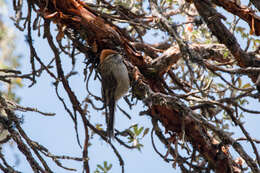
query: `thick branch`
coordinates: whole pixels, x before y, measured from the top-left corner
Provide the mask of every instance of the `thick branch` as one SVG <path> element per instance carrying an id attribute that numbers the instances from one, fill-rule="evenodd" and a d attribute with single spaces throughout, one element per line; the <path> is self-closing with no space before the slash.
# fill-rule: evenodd
<path id="1" fill-rule="evenodd" d="M 245 6 L 241 6 L 234 1 L 218 0 L 213 0 L 213 4 L 214 3 L 219 6 L 223 7 L 224 9 L 237 16 L 238 16 L 249 24 L 251 29 L 251 32 L 256 34 L 258 37 L 260 34 L 260 17 L 256 15 L 254 11 L 249 8 Z"/>
<path id="2" fill-rule="evenodd" d="M 220 44 L 190 44 L 189 47 L 190 52 L 194 54 L 198 55 L 203 59 L 209 59 L 214 60 L 220 63 L 229 63 L 231 60 L 223 56 L 223 53 L 226 49 L 224 45 Z M 161 76 L 169 70 L 172 66 L 172 65 L 176 64 L 181 57 L 182 54 L 177 45 L 173 45 L 173 46 L 164 51 L 162 55 L 155 59 L 151 62 L 152 66 L 155 70 L 155 73 L 157 73 Z"/>
<path id="3" fill-rule="evenodd" d="M 166 132 L 173 133 L 177 135 L 181 138 L 185 136 L 195 149 L 199 151 L 204 157 L 208 161 L 214 166 L 214 168 L 220 172 L 228 172 L 229 166 L 227 160 L 229 158 L 225 157 L 219 158 L 219 150 L 211 143 L 210 138 L 205 130 L 198 121 L 191 117 L 194 117 L 191 109 L 189 108 L 182 102 L 177 97 L 169 96 L 160 93 L 156 93 L 151 90 L 149 86 L 143 83 L 141 75 L 136 69 L 132 69 L 132 74 L 134 77 L 135 81 L 138 81 L 138 90 L 142 91 L 143 95 L 148 95 L 144 102 L 147 106 L 151 105 L 151 116 L 158 118 L 162 123 L 166 129 Z M 184 129 L 184 131 L 181 130 Z"/>
<path id="4" fill-rule="evenodd" d="M 210 4 L 210 1 L 206 0 L 201 1 L 197 0 L 194 0 L 194 3 L 199 13 L 207 24 L 212 33 L 218 38 L 219 42 L 225 44 L 237 61 L 239 66 L 244 67 L 260 66 L 260 63 L 253 54 L 250 54 L 250 55 L 242 50 L 239 44 L 234 36 L 226 27 L 221 21 L 221 18 L 219 14 Z M 255 76 L 251 76 L 252 80 L 255 82 L 256 80 Z"/>
<path id="5" fill-rule="evenodd" d="M 54 21 L 70 27 L 75 30 L 82 35 L 82 38 L 86 39 L 90 47 L 92 47 L 92 51 L 97 54 L 103 49 L 107 48 L 111 49 L 115 49 L 115 47 L 119 46 L 123 48 L 127 55 L 131 60 L 137 64 L 141 65 L 142 61 L 142 56 L 137 52 L 133 48 L 129 41 L 120 30 L 119 28 L 114 25 L 110 24 L 93 12 L 90 7 L 80 1 L 76 0 L 61 0 L 49 1 L 47 11 L 46 11 L 45 7 L 46 3 L 41 3 L 35 0 L 35 3 L 41 8 L 42 14 L 46 19 L 50 19 Z"/>
<path id="6" fill-rule="evenodd" d="M 202 126 L 200 121 L 194 117 L 192 110 L 176 97 L 166 95 L 164 89 L 160 76 L 156 74 L 152 77 L 147 74 L 141 75 L 137 68 L 133 68 L 131 75 L 134 80 L 139 82 L 138 90 L 142 92 L 142 88 L 146 92 L 141 95 L 146 97 L 144 99 L 145 104 L 150 108 L 151 115 L 160 120 L 169 134 L 178 136 L 180 138 L 186 137 L 192 145 L 194 149 L 199 151 L 202 156 L 212 165 L 217 172 L 230 172 L 229 157 L 214 145 L 204 126 Z M 133 49 L 130 43 L 117 27 L 109 23 L 104 19 L 95 14 L 89 7 L 76 0 L 57 0 L 49 1 L 45 10 L 46 3 L 42 4 L 35 0 L 39 6 L 45 19 L 50 19 L 75 31 L 81 35 L 83 40 L 87 42 L 87 46 L 91 48 L 93 53 L 98 56 L 99 52 L 104 48 L 117 49 L 123 48 L 125 53 L 132 63 L 144 71 L 146 66 L 149 66 L 143 57 Z M 250 66 L 254 65 L 254 59 L 244 52 L 240 47 L 235 38 L 225 27 L 221 22 L 220 19 L 214 20 L 212 18 L 216 17 L 216 12 L 209 11 L 206 3 L 194 0 L 196 7 L 201 14 L 213 32 L 229 49 L 235 57 L 241 66 Z M 75 110 L 80 113 L 85 126 L 92 128 L 85 116 L 84 111 L 81 109 L 80 104 L 72 90 L 70 89 L 68 81 L 64 76 L 58 51 L 49 32 L 45 34 L 54 53 L 55 57 L 58 75 L 66 91 Z M 183 56 L 187 57 L 191 57 L 192 53 L 188 46 L 178 35 L 177 31 L 159 11 L 156 1 L 150 0 L 156 15 L 160 19 L 164 19 L 159 22 L 169 34 L 171 36 L 177 40 Z M 161 74 L 165 73 L 170 66 L 175 63 L 180 57 L 180 53 L 173 57 L 173 51 L 165 52 L 165 57 L 156 59 L 154 63 L 165 60 L 165 66 L 161 69 Z M 249 165 L 255 170 L 254 166 L 250 161 Z M 200 10 L 206 11 L 201 13 Z M 85 137 L 87 142 L 88 136 Z M 148 85 L 143 82 L 146 81 Z M 215 29 L 212 27 L 218 27 Z"/>
<path id="7" fill-rule="evenodd" d="M 260 1 L 258 0 L 250 0 L 251 4 L 252 2 L 256 8 L 260 11 Z"/>

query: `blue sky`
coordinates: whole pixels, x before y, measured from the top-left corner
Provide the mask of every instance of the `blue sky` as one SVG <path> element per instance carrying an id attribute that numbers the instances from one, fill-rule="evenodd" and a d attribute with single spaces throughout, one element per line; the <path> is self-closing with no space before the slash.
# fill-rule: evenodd
<path id="1" fill-rule="evenodd" d="M 22 98 L 21 105 L 33 107 L 37 108 L 42 111 L 49 112 L 55 112 L 57 116 L 51 117 L 46 117 L 36 113 L 17 113 L 24 116 L 24 121 L 23 126 L 30 138 L 47 147 L 54 155 L 67 155 L 80 157 L 82 152 L 77 143 L 73 124 L 69 116 L 64 110 L 62 105 L 56 97 L 53 82 L 45 72 L 40 78 L 37 78 L 37 82 L 33 87 L 29 88 L 30 82 L 24 80 L 24 87 L 17 90 L 16 94 Z M 117 145 L 121 155 L 124 159 L 126 173 L 137 172 L 137 173 L 150 172 L 162 172 L 166 173 L 179 172 L 179 169 L 174 170 L 171 164 L 164 161 L 156 154 L 151 145 L 150 135 L 147 135 L 141 143 L 145 145 L 140 152 L 136 150 L 128 150 L 121 146 Z M 104 160 L 113 164 L 113 172 L 120 172 L 119 162 L 109 146 L 103 141 L 99 137 L 95 136 L 91 143 L 92 145 L 89 149 L 91 172 L 93 172 L 97 164 L 102 164 Z M 128 113 L 132 116 L 132 121 L 128 120 L 124 115 L 117 111 L 116 116 L 116 128 L 123 129 L 133 124 L 138 123 L 146 127 L 151 127 L 150 117 L 146 116 L 139 117 L 139 112 L 144 108 L 141 102 L 130 111 L 125 102 L 121 99 L 118 104 L 126 109 Z M 21 65 L 20 70 L 24 73 L 30 72 L 29 48 L 25 41 L 24 34 L 13 27 L 17 35 L 17 54 L 22 54 Z M 78 63 L 77 68 L 79 72 L 70 82 L 73 90 L 82 101 L 87 94 L 85 87 L 85 83 L 83 80 L 84 57 L 79 57 L 77 61 Z M 6 144 L 4 150 L 4 152 L 10 160 L 13 160 L 14 166 L 25 173 L 32 172 L 30 167 L 26 162 L 24 156 L 20 155 L 15 145 Z M 53 56 L 53 55 L 45 40 L 40 39 L 35 36 L 34 43 L 40 57 L 48 62 Z M 253 138 L 259 138 L 259 115 L 250 115 L 245 118 L 246 123 L 245 126 Z M 90 114 L 90 119 L 97 122 L 101 121 L 104 122 L 104 118 L 101 112 L 92 110 Z M 65 166 L 77 168 L 81 173 L 82 163 L 73 161 L 61 161 Z M 91 82 L 90 88 L 93 93 L 100 95 L 100 83 L 96 81 Z M 63 65 L 67 71 L 70 70 L 70 60 L 64 56 L 63 59 Z M 165 154 L 168 150 L 156 140 L 158 146 L 158 150 Z M 67 172 L 54 165 L 55 172 Z M 237 137 L 242 134 L 238 129 L 233 129 Z M 258 103 L 252 103 L 248 106 L 257 109 Z M 146 37 L 152 41 L 156 41 L 150 34 Z M 68 101 L 66 94 L 62 91 L 62 96 Z M 20 163 L 15 165 L 17 154 Z M 81 132 L 80 135 L 81 142 L 84 140 Z M 12 21 L 8 21 L 9 26 L 12 26 Z M 82 125 L 80 124 L 79 129 L 82 130 Z M 12 15 L 12 10 L 8 13 Z M 252 150 L 247 147 L 250 152 Z M 258 144 L 258 149 L 260 149 Z"/>

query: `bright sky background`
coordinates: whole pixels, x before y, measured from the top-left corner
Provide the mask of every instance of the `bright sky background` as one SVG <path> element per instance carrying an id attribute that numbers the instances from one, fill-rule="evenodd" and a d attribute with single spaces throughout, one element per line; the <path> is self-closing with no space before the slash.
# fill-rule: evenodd
<path id="1" fill-rule="evenodd" d="M 54 155 L 68 155 L 77 157 L 81 157 L 81 151 L 77 143 L 73 124 L 68 114 L 65 112 L 63 107 L 56 97 L 54 87 L 51 83 L 55 81 L 49 79 L 45 72 L 40 78 L 37 78 L 37 82 L 33 87 L 29 88 L 30 82 L 24 81 L 24 87 L 17 90 L 16 94 L 22 98 L 20 105 L 34 107 L 46 112 L 55 112 L 57 116 L 51 117 L 45 117 L 36 113 L 17 113 L 24 116 L 24 121 L 23 126 L 30 138 L 38 142 L 49 149 Z M 179 172 L 179 169 L 174 170 L 170 164 L 165 162 L 156 154 L 151 145 L 150 133 L 140 142 L 145 145 L 140 153 L 138 150 L 128 150 L 121 146 L 116 145 L 125 162 L 125 173 L 135 172 L 139 173 L 150 172 L 161 172 L 166 173 Z M 89 150 L 91 172 L 94 172 L 97 164 L 103 164 L 103 160 L 113 164 L 113 168 L 111 172 L 116 173 L 121 171 L 117 158 L 108 145 L 97 137 L 91 140 L 92 145 Z M 133 110 L 129 110 L 122 98 L 118 104 L 129 112 L 133 119 L 130 121 L 118 111 L 116 117 L 116 128 L 122 129 L 136 123 L 140 123 L 146 127 L 151 127 L 151 122 L 148 116 L 139 117 L 139 112 L 144 108 L 140 102 Z M 12 27 L 15 31 L 17 35 L 17 53 L 22 55 L 21 63 L 22 65 L 20 69 L 23 73 L 30 73 L 29 47 L 25 42 L 25 34 Z M 17 150 L 15 145 L 11 145 L 7 144 L 4 151 L 8 158 L 12 160 L 16 169 L 26 173 L 33 172 L 24 159 L 26 158 L 21 156 Z M 79 73 L 70 83 L 78 97 L 82 100 L 87 94 L 83 79 L 84 57 L 78 59 L 78 64 L 77 68 Z M 53 56 L 52 52 L 46 44 L 46 40 L 38 39 L 35 34 L 34 46 L 42 59 L 50 60 Z M 259 139 L 259 132 L 260 128 L 258 123 L 260 118 L 259 115 L 250 115 L 245 118 L 246 122 L 245 126 L 252 136 Z M 63 165 L 74 168 L 78 168 L 78 172 L 81 172 L 82 163 L 73 161 L 65 161 Z M 104 121 L 101 112 L 91 111 L 91 119 L 98 121 Z M 93 93 L 100 93 L 100 86 L 99 82 L 92 82 L 90 88 Z M 159 151 L 163 154 L 167 153 L 167 149 L 156 140 Z M 67 57 L 63 57 L 63 65 L 70 67 L 70 61 Z M 67 172 L 54 165 L 54 171 L 58 173 Z M 251 103 L 250 107 L 260 110 L 255 103 Z M 153 42 L 157 41 L 150 35 L 146 38 Z M 241 136 L 240 130 L 233 130 L 238 133 L 234 136 Z M 9 26 L 13 26 L 10 20 L 8 22 Z M 83 142 L 83 134 L 79 137 Z M 9 11 L 9 16 L 12 15 L 12 11 Z M 83 129 L 81 125 L 78 129 Z M 67 95 L 62 94 L 64 98 Z M 8 8 L 12 9 L 9 4 Z M 260 149 L 258 144 L 258 151 Z"/>

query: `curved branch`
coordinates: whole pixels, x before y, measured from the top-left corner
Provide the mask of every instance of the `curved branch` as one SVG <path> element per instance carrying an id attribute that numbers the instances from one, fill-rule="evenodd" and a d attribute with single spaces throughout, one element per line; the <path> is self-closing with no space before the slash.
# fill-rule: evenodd
<path id="1" fill-rule="evenodd" d="M 223 7 L 224 9 L 237 16 L 238 16 L 245 21 L 250 25 L 251 33 L 255 33 L 256 36 L 260 36 L 260 17 L 256 15 L 254 11 L 251 9 L 245 6 L 242 6 L 235 1 L 217 0 L 213 0 L 213 4 L 214 3 L 219 6 Z M 253 3 L 259 5 L 259 1 L 258 4 L 255 2 L 256 3 Z"/>

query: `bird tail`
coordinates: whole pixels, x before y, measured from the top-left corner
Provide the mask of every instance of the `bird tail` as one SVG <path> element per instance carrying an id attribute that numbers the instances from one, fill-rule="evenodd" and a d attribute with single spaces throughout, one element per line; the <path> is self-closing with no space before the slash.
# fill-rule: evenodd
<path id="1" fill-rule="evenodd" d="M 111 100 L 108 106 L 109 108 L 108 116 L 107 125 L 107 135 L 109 139 L 110 141 L 112 137 L 113 139 L 114 137 L 114 124 L 115 114 L 114 116 L 115 112 L 115 100 Z"/>
<path id="2" fill-rule="evenodd" d="M 109 118 L 107 128 L 107 134 L 109 139 L 114 138 L 114 115 L 109 115 Z"/>

